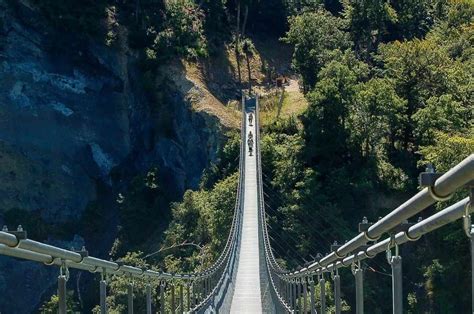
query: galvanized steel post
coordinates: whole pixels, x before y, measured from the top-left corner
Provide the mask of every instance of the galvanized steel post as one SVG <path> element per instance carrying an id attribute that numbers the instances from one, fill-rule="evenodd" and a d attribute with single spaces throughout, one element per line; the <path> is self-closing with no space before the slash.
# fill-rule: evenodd
<path id="1" fill-rule="evenodd" d="M 183 288 L 183 284 L 180 284 L 179 290 L 179 294 L 180 302 L 179 300 L 180 311 L 178 312 L 183 313 L 184 313 L 184 299 Z"/>
<path id="2" fill-rule="evenodd" d="M 474 313 L 474 226 L 472 223 L 471 216 L 470 214 L 472 205 L 474 201 L 474 183 L 470 183 L 470 189 L 469 202 L 465 206 L 465 212 L 463 218 L 464 227 L 466 234 L 470 239 L 471 247 L 471 303 L 471 313 Z"/>
<path id="3" fill-rule="evenodd" d="M 100 308 L 101 314 L 106 314 L 107 312 L 106 296 L 107 292 L 106 293 L 107 289 L 106 274 L 104 269 L 101 274 L 100 289 Z"/>
<path id="4" fill-rule="evenodd" d="M 160 304 L 161 314 L 165 314 L 165 286 L 166 282 L 165 281 L 161 281 L 160 284 Z"/>
<path id="5" fill-rule="evenodd" d="M 175 287 L 173 283 L 171 283 L 171 303 L 170 301 L 171 307 L 171 313 L 175 314 L 176 313 L 175 300 Z"/>
<path id="6" fill-rule="evenodd" d="M 127 289 L 128 299 L 128 312 L 129 314 L 133 314 L 134 311 L 133 306 L 133 281 L 131 280 L 128 285 Z"/>
<path id="7" fill-rule="evenodd" d="M 301 286 L 302 279 L 298 278 L 300 279 L 297 279 L 297 302 L 298 312 L 301 313 L 302 313 L 302 284 Z"/>
<path id="8" fill-rule="evenodd" d="M 64 260 L 62 260 L 62 263 L 60 269 L 60 274 L 58 277 L 58 296 L 59 302 L 58 306 L 59 314 L 66 314 L 67 310 L 67 289 L 66 285 L 69 278 L 69 273 L 68 269 Z"/>
<path id="9" fill-rule="evenodd" d="M 363 271 L 361 267 L 359 266 L 354 272 L 355 279 L 356 297 L 356 314 L 363 314 L 364 312 L 364 302 L 363 281 Z"/>
<path id="10" fill-rule="evenodd" d="M 402 260 L 401 256 L 396 255 L 391 258 L 392 276 L 392 287 L 393 309 L 393 314 L 403 314 L 403 305 L 402 282 Z"/>
<path id="11" fill-rule="evenodd" d="M 191 294 L 190 296 L 191 290 L 191 282 L 189 281 L 188 280 L 186 288 L 187 304 L 187 311 L 189 312 L 191 308 Z"/>
<path id="12" fill-rule="evenodd" d="M 324 274 L 321 274 L 321 277 L 319 281 L 320 288 L 321 308 L 321 314 L 325 314 L 326 312 L 326 304 L 325 287 L 325 283 Z"/>
<path id="13" fill-rule="evenodd" d="M 471 228 L 470 232 L 471 252 L 471 291 L 472 305 L 471 312 L 474 314 L 474 225 L 472 225 Z"/>
<path id="14" fill-rule="evenodd" d="M 341 304 L 340 285 L 340 277 L 338 271 L 338 269 L 337 268 L 333 277 L 334 283 L 334 290 L 335 308 L 335 312 L 336 314 L 340 314 L 341 312 Z"/>
<path id="15" fill-rule="evenodd" d="M 310 285 L 310 294 L 311 314 L 315 314 L 316 313 L 315 302 L 315 292 L 316 294 L 315 287 L 315 283 L 313 275 L 312 277 L 311 275 L 309 283 Z"/>
<path id="16" fill-rule="evenodd" d="M 67 280 L 65 275 L 61 274 L 58 277 L 58 288 L 59 308 L 59 314 L 66 314 L 67 310 L 66 301 L 67 296 L 66 289 L 66 284 Z"/>
<path id="17" fill-rule="evenodd" d="M 146 304 L 147 314 L 151 314 L 152 312 L 152 296 L 151 289 L 151 285 L 148 281 L 146 288 Z"/>
<path id="18" fill-rule="evenodd" d="M 307 278 L 304 278 L 303 281 L 303 313 L 307 314 Z"/>

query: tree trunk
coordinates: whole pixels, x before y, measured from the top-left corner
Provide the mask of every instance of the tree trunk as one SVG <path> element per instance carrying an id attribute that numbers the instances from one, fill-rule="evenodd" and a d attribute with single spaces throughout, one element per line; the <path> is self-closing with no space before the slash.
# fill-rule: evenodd
<path id="1" fill-rule="evenodd" d="M 242 29 L 242 39 L 245 35 L 246 26 L 247 22 L 248 14 L 249 9 L 247 4 L 245 7 L 244 19 Z"/>
<path id="2" fill-rule="evenodd" d="M 135 10 L 136 20 L 137 25 L 139 24 L 139 20 L 140 6 L 140 0 L 136 0 L 136 6 Z"/>
<path id="3" fill-rule="evenodd" d="M 250 54 L 246 53 L 246 58 L 248 74 L 248 80 L 249 90 L 249 94 L 253 93 L 252 92 L 251 77 L 251 73 L 250 60 L 249 55 Z"/>
<path id="4" fill-rule="evenodd" d="M 235 48 L 236 60 L 237 64 L 238 76 L 239 83 L 240 85 L 242 81 L 241 77 L 240 58 L 239 48 L 240 44 L 240 0 L 238 1 L 237 12 L 237 25 L 236 44 Z"/>

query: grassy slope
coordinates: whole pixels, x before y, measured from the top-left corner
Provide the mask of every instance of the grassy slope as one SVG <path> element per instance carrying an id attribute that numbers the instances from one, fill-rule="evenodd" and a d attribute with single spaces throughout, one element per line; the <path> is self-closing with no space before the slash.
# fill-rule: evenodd
<path id="1" fill-rule="evenodd" d="M 239 102 L 240 96 L 236 58 L 232 46 L 228 45 L 223 47 L 207 59 L 194 62 L 188 62 L 184 61 L 171 65 L 166 69 L 172 81 L 191 103 L 195 111 L 207 113 L 218 118 L 221 124 L 228 128 L 239 128 L 240 117 L 239 110 L 240 106 Z M 291 52 L 287 46 L 275 39 L 266 39 L 252 38 L 256 50 L 254 55 L 251 59 L 251 73 L 253 90 L 261 96 L 263 125 L 273 122 L 274 120 L 300 114 L 306 109 L 307 103 L 299 88 L 299 83 L 291 69 Z M 283 102 L 281 106 L 278 105 L 279 101 L 280 90 L 275 87 L 274 78 L 280 75 L 291 77 L 289 84 L 284 87 L 285 91 Z M 245 57 L 241 61 L 241 69 L 242 85 L 245 89 L 248 85 L 248 73 Z"/>

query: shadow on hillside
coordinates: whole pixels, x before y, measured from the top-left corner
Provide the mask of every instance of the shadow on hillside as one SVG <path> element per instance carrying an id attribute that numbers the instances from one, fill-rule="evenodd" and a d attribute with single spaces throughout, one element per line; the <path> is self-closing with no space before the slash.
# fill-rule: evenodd
<path id="1" fill-rule="evenodd" d="M 218 100 L 224 104 L 228 103 L 231 100 L 236 100 L 240 99 L 240 93 L 237 70 L 229 59 L 229 53 L 233 53 L 224 42 L 214 43 L 214 45 L 210 57 L 201 61 L 201 64 L 203 76 L 203 81 L 208 89 Z"/>

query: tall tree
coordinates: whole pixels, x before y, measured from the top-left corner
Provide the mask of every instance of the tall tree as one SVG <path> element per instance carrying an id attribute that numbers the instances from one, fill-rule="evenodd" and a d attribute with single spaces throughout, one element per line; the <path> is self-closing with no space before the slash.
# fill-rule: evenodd
<path id="1" fill-rule="evenodd" d="M 379 43 L 388 33 L 388 28 L 392 25 L 397 22 L 398 17 L 396 12 L 391 5 L 389 0 L 366 0 L 362 1 L 356 0 L 348 0 L 344 2 L 344 15 L 347 21 L 351 35 L 351 37 L 355 44 L 356 51 L 367 60 L 369 59 L 371 53 L 375 51 Z"/>
<path id="2" fill-rule="evenodd" d="M 308 91 L 314 87 L 318 73 L 324 65 L 333 59 L 338 54 L 333 51 L 338 50 L 343 51 L 351 46 L 348 33 L 344 32 L 344 22 L 341 18 L 335 17 L 327 11 L 319 8 L 316 12 L 305 12 L 300 15 L 294 16 L 289 19 L 290 28 L 283 40 L 288 43 L 294 45 L 293 61 L 293 66 L 303 77 L 304 90 Z"/>
<path id="3" fill-rule="evenodd" d="M 252 89 L 252 80 L 251 71 L 250 58 L 254 55 L 255 49 L 253 42 L 248 38 L 246 38 L 242 43 L 242 50 L 246 58 L 247 69 L 248 75 L 248 80 L 249 92 L 251 95 Z"/>

